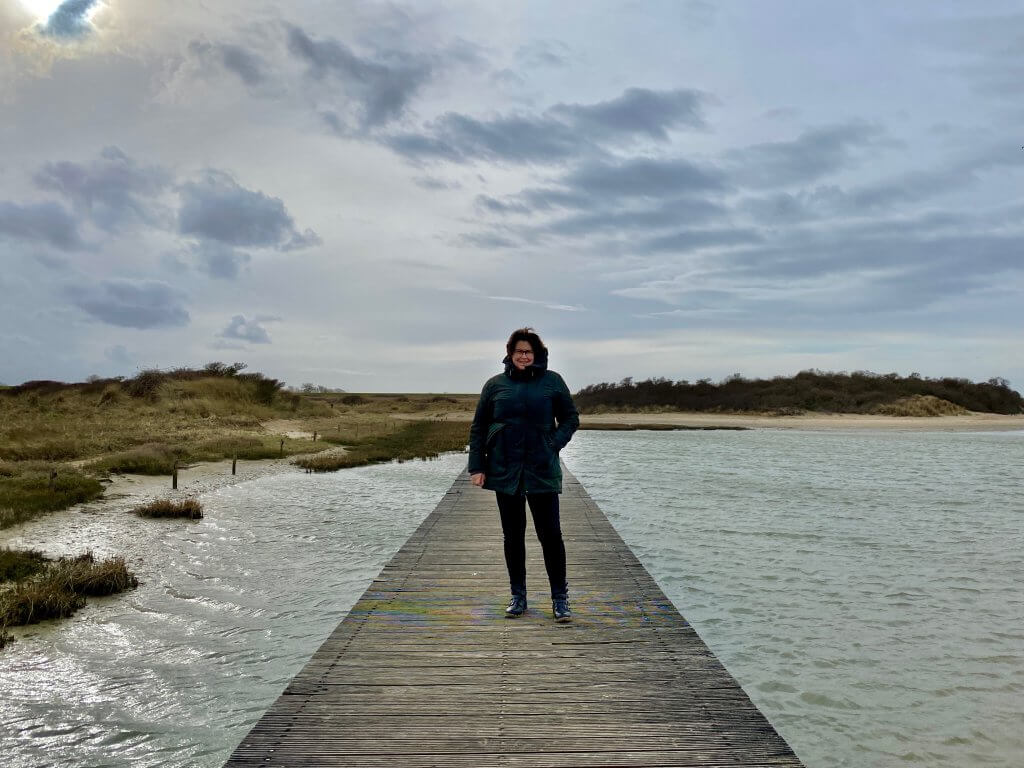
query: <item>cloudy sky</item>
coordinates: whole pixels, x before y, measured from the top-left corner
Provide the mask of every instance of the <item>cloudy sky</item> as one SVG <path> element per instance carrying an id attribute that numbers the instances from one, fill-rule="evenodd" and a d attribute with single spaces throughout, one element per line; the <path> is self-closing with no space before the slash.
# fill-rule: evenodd
<path id="1" fill-rule="evenodd" d="M 627 376 L 683 378 L 789 375 L 806 368 L 1005 378 L 1024 386 L 1024 4 L 1005 3 L 619 0 L 555 3 L 126 0 L 0 0 L 0 382 L 131 374 L 142 368 L 238 361 L 297 385 L 307 381 L 354 391 L 474 391 L 497 368 L 509 330 L 528 323 L 540 331 L 571 388 Z"/>

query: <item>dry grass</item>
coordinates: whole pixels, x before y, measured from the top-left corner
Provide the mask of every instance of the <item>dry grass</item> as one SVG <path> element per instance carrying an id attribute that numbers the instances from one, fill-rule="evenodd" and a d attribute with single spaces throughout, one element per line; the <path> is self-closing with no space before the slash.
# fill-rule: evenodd
<path id="1" fill-rule="evenodd" d="M 905 417 L 919 417 L 953 415 L 963 415 L 969 413 L 967 409 L 946 400 L 930 395 L 916 395 L 911 397 L 902 398 L 891 403 L 879 406 L 874 411 L 877 415 L 883 415 Z"/>
<path id="2" fill-rule="evenodd" d="M 54 511 L 97 498 L 103 494 L 103 487 L 97 479 L 72 468 L 62 467 L 57 471 L 57 476 L 51 480 L 52 465 L 35 462 L 4 463 L 0 463 L 0 529 L 14 525 L 46 512 Z"/>
<path id="3" fill-rule="evenodd" d="M 417 421 L 406 424 L 396 431 L 374 435 L 351 444 L 345 454 L 327 453 L 300 458 L 295 464 L 314 471 L 332 471 L 344 468 L 396 460 L 401 461 L 417 458 L 430 458 L 445 452 L 462 450 L 468 442 L 468 426 L 465 422 L 433 421 Z"/>
<path id="4" fill-rule="evenodd" d="M 33 575 L 45 569 L 47 560 L 43 554 L 35 550 L 15 550 L 5 547 L 0 549 L 0 583 L 10 581 L 18 581 Z"/>
<path id="5" fill-rule="evenodd" d="M 203 517 L 202 507 L 198 499 L 191 498 L 180 501 L 176 501 L 165 499 L 157 500 L 134 509 L 133 513 L 143 517 L 156 518 L 185 518 L 193 520 L 197 520 Z"/>
<path id="6" fill-rule="evenodd" d="M 256 460 L 309 454 L 336 445 L 354 446 L 355 459 L 346 459 L 342 466 L 409 457 L 402 441 L 381 439 L 400 432 L 413 420 L 442 418 L 474 408 L 476 395 L 295 394 L 281 391 L 268 398 L 257 381 L 238 376 L 178 377 L 148 372 L 128 382 L 106 381 L 74 385 L 53 382 L 35 386 L 0 390 L 0 528 L 103 495 L 98 478 L 113 472 L 169 476 L 174 466 L 225 459 Z M 309 437 L 286 437 L 264 430 L 263 423 L 281 421 L 294 425 L 285 431 L 305 432 Z M 49 475 L 56 468 L 59 477 L 51 489 Z"/>
<path id="7" fill-rule="evenodd" d="M 85 605 L 87 596 L 106 596 L 137 587 L 139 581 L 127 568 L 123 558 L 111 558 L 97 563 L 90 551 L 76 558 L 64 558 L 47 564 L 42 572 L 20 581 L 0 593 L 0 627 L 27 625 L 50 619 L 67 617 Z"/>

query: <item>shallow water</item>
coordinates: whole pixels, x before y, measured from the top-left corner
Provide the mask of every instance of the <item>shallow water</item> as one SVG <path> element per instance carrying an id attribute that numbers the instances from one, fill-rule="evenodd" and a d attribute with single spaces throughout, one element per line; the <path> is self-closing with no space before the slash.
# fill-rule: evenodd
<path id="1" fill-rule="evenodd" d="M 563 453 L 567 463 L 666 592 L 808 766 L 1021 766 L 1024 758 L 1024 433 L 776 432 L 582 432 Z"/>
<path id="2" fill-rule="evenodd" d="M 581 432 L 563 453 L 569 465 L 671 598 L 810 768 L 838 766 L 1018 766 L 1024 763 L 1024 543 L 1024 433 Z M 48 543 L 51 551 L 77 551 L 89 545 L 100 555 L 126 553 L 144 584 L 132 593 L 94 601 L 71 620 L 17 632 L 22 638 L 0 654 L 0 762 L 5 766 L 219 766 L 438 500 L 464 465 L 465 456 L 451 455 L 432 461 L 359 468 L 331 474 L 271 476 L 202 495 L 207 517 L 198 522 L 139 520 L 114 503 L 45 518 L 16 530 L 18 544 Z"/>
<path id="3" fill-rule="evenodd" d="M 39 520 L 16 531 L 19 544 L 50 543 L 50 550 L 75 551 L 91 545 L 98 555 L 130 553 L 130 566 L 144 582 L 135 592 L 93 601 L 70 620 L 17 631 L 19 639 L 0 653 L 0 763 L 6 768 L 63 766 L 218 766 L 347 612 L 392 555 L 437 503 L 466 461 L 461 454 L 430 461 L 366 467 L 328 474 L 291 473 L 267 477 L 201 495 L 206 517 L 196 522 L 138 519 L 116 504 Z"/>

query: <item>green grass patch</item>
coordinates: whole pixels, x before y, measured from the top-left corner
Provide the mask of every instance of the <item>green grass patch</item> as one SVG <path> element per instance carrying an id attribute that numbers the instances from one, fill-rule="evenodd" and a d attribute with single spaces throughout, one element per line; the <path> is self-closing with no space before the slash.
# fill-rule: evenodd
<path id="1" fill-rule="evenodd" d="M 42 553 L 34 550 L 14 550 L 6 547 L 0 549 L 0 582 L 19 581 L 35 574 L 45 569 L 47 560 Z"/>
<path id="2" fill-rule="evenodd" d="M 0 529 L 20 523 L 44 513 L 66 508 L 75 504 L 101 497 L 104 488 L 99 481 L 76 470 L 60 468 L 56 477 L 51 480 L 50 473 L 51 467 L 34 464 L 5 465 L 0 471 Z"/>
<path id="3" fill-rule="evenodd" d="M 20 581 L 0 593 L 0 627 L 27 625 L 50 619 L 67 617 L 85 605 L 87 597 L 106 596 L 137 587 L 139 580 L 127 569 L 124 559 L 117 557 L 97 562 L 90 551 L 78 557 L 61 559 L 48 563 L 43 571 L 30 578 Z"/>
<path id="4" fill-rule="evenodd" d="M 344 468 L 396 460 L 401 461 L 419 458 L 431 458 L 445 452 L 462 450 L 468 442 L 469 425 L 464 422 L 434 421 L 416 421 L 393 432 L 371 436 L 350 445 L 348 451 L 343 454 L 330 453 L 303 457 L 296 461 L 299 466 L 314 471 L 332 471 Z"/>
<path id="5" fill-rule="evenodd" d="M 190 498 L 179 501 L 165 499 L 157 500 L 134 509 L 133 513 L 143 517 L 156 518 L 185 518 L 195 520 L 203 518 L 202 506 L 198 500 Z"/>

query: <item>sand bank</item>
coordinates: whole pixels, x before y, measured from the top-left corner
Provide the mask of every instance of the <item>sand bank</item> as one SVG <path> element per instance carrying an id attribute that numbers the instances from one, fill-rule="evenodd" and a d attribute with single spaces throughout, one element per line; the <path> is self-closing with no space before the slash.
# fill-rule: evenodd
<path id="1" fill-rule="evenodd" d="M 818 430 L 895 430 L 918 431 L 995 431 L 1024 430 L 1024 415 L 1008 415 L 974 412 L 964 415 L 924 417 L 902 417 L 854 414 L 808 414 L 793 416 L 776 416 L 760 414 L 728 414 L 670 412 L 666 413 L 605 414 L 585 415 L 580 418 L 583 425 L 592 428 L 602 425 L 665 425 L 700 428 L 719 427 L 736 428 Z"/>

